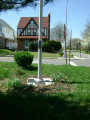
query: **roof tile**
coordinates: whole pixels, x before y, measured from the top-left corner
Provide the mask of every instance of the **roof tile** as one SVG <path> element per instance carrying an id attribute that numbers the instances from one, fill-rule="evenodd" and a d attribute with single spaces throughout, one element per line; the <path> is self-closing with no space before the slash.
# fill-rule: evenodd
<path id="1" fill-rule="evenodd" d="M 39 18 L 37 17 L 21 17 L 19 22 L 17 28 L 25 28 L 28 23 L 29 23 L 32 18 L 38 26 L 39 24 Z M 48 17 L 43 17 L 43 27 L 48 27 Z"/>

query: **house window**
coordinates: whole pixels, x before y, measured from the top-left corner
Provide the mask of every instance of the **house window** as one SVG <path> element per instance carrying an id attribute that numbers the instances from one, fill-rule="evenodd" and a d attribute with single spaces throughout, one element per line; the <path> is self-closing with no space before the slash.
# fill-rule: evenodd
<path id="1" fill-rule="evenodd" d="M 18 29 L 18 37 L 20 34 L 20 29 Z"/>
<path id="2" fill-rule="evenodd" d="M 31 35 L 33 35 L 33 29 L 31 29 Z"/>
<path id="3" fill-rule="evenodd" d="M 27 40 L 25 40 L 25 49 L 28 49 L 28 45 L 29 41 Z"/>
<path id="4" fill-rule="evenodd" d="M 34 37 L 37 33 L 35 32 L 37 32 L 35 28 L 33 31 L 33 33 Z"/>
<path id="5" fill-rule="evenodd" d="M 26 30 L 26 36 L 27 34 L 27 28 Z"/>
<path id="6" fill-rule="evenodd" d="M 20 34 L 22 31 L 22 29 L 20 29 Z"/>
<path id="7" fill-rule="evenodd" d="M 39 30 L 37 28 L 37 35 L 39 35 Z"/>
<path id="8" fill-rule="evenodd" d="M 25 36 L 26 32 L 24 29 L 24 34 Z"/>
<path id="9" fill-rule="evenodd" d="M 34 28 L 37 28 L 37 26 L 38 25 L 34 24 Z"/>
<path id="10" fill-rule="evenodd" d="M 31 35 L 31 31 L 32 30 L 28 29 L 27 35 Z"/>
<path id="11" fill-rule="evenodd" d="M 30 29 L 30 24 L 26 27 L 29 29 Z"/>
<path id="12" fill-rule="evenodd" d="M 45 27 L 45 37 L 47 33 L 46 28 Z"/>

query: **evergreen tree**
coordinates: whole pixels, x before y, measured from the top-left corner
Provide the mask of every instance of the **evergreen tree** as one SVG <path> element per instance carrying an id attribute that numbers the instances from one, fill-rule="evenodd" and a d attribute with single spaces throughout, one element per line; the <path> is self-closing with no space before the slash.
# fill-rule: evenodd
<path id="1" fill-rule="evenodd" d="M 19 9 L 19 8 L 28 6 L 32 7 L 36 7 L 38 4 L 39 0 L 0 0 L 0 11 L 5 11 L 11 9 Z M 45 5 L 50 2 L 53 2 L 55 0 L 43 0 L 44 5 Z"/>

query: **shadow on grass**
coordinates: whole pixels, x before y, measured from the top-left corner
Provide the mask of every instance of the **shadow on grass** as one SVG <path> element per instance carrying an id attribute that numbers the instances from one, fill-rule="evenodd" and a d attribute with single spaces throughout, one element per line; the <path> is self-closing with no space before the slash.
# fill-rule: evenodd
<path id="1" fill-rule="evenodd" d="M 0 120 L 89 120 L 90 116 L 90 115 L 87 109 L 87 106 L 80 106 L 80 104 L 72 101 L 66 101 L 67 96 L 63 95 L 62 94 L 58 96 L 41 94 L 40 93 L 35 91 L 33 87 L 28 87 L 28 89 L 24 88 L 26 87 L 24 85 L 23 89 L 13 90 L 9 90 L 6 94 L 0 93 Z M 72 95 L 71 97 L 73 97 Z"/>
<path id="2" fill-rule="evenodd" d="M 38 67 L 30 65 L 31 66 L 24 67 L 22 68 L 26 70 L 33 71 L 38 70 Z"/>
<path id="3" fill-rule="evenodd" d="M 65 83 L 72 84 L 90 84 L 90 82 L 67 82 Z"/>

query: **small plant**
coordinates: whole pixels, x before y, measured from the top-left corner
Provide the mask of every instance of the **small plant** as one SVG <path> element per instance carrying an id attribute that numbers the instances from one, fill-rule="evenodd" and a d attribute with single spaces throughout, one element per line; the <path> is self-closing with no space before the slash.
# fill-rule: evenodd
<path id="1" fill-rule="evenodd" d="M 68 55 L 70 54 L 67 54 L 67 58 L 69 58 L 70 55 L 70 58 L 73 58 L 74 55 L 72 54 Z"/>
<path id="2" fill-rule="evenodd" d="M 8 84 L 8 88 L 12 88 L 11 87 L 14 89 L 20 88 L 21 86 L 21 81 L 20 81 L 17 79 L 13 80 L 8 81 L 7 86 Z"/>
<path id="3" fill-rule="evenodd" d="M 52 78 L 54 82 L 63 82 L 61 81 L 65 82 L 66 80 L 66 78 L 64 74 L 62 73 L 57 73 L 59 74 L 55 74 L 51 75 L 51 79 Z"/>
<path id="4" fill-rule="evenodd" d="M 59 53 L 59 54 L 61 58 L 64 54 L 64 53 L 62 48 L 58 53 Z"/>
<path id="5" fill-rule="evenodd" d="M 60 57 L 61 57 L 65 54 L 63 52 L 59 52 Z"/>
<path id="6" fill-rule="evenodd" d="M 71 54 L 70 57 L 73 58 L 74 54 Z"/>
<path id="7" fill-rule="evenodd" d="M 30 65 L 31 65 L 33 60 L 33 56 L 30 52 L 26 52 L 22 51 L 23 52 L 16 52 L 14 56 L 14 61 L 20 66 L 25 68 Z"/>

